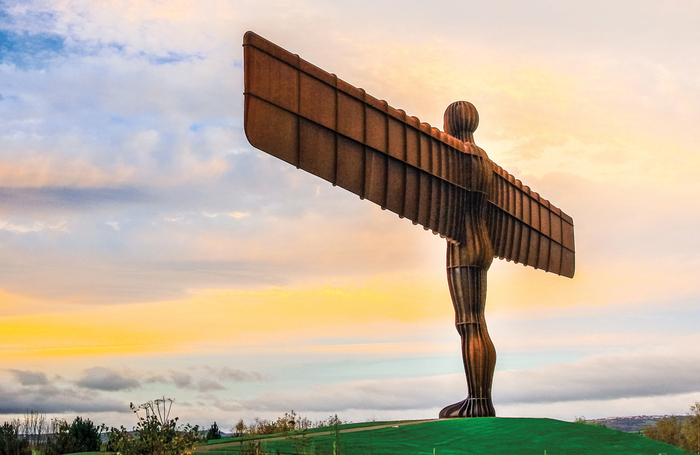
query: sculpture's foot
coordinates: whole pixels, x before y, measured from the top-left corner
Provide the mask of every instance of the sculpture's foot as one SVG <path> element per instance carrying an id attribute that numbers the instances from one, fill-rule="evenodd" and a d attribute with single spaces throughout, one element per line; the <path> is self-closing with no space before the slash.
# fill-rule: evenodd
<path id="1" fill-rule="evenodd" d="M 439 414 L 439 418 L 485 417 L 495 417 L 495 410 L 490 398 L 468 398 L 455 404 L 452 404 L 442 409 Z"/>

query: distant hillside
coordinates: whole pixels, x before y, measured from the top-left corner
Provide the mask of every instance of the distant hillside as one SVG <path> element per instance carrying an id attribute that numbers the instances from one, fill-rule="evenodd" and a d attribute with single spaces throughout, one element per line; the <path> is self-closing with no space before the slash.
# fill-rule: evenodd
<path id="1" fill-rule="evenodd" d="M 387 422 L 371 424 L 340 425 L 338 433 L 328 428 L 299 435 L 271 435 L 257 441 L 246 438 L 235 438 L 197 447 L 196 452 L 217 455 L 239 454 L 252 444 L 260 444 L 257 453 L 272 454 L 305 454 L 326 455 L 337 453 L 345 455 L 364 454 L 379 455 L 400 454 L 404 455 L 421 454 L 455 455 L 468 453 L 498 455 L 502 454 L 593 455 L 607 454 L 624 455 L 655 455 L 663 453 L 669 455 L 688 455 L 678 448 L 633 434 L 597 426 L 546 419 L 506 418 L 479 418 L 475 419 L 449 419 L 425 421 Z"/>
<path id="2" fill-rule="evenodd" d="M 686 417 L 684 416 L 662 415 L 644 415 L 640 416 L 615 417 L 587 420 L 587 422 L 600 424 L 608 428 L 626 432 L 636 433 L 641 431 L 645 427 L 655 425 L 657 421 L 666 418 L 675 417 L 681 421 Z"/>

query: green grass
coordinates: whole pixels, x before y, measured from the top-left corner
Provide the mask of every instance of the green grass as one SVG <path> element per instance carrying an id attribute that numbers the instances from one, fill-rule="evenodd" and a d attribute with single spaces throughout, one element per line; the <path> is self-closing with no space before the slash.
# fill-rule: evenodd
<path id="1" fill-rule="evenodd" d="M 115 455 L 118 453 L 116 452 L 104 452 L 96 451 L 92 451 L 90 452 L 82 452 L 67 454 L 65 455 Z"/>
<path id="2" fill-rule="evenodd" d="M 104 452 L 96 451 L 93 451 L 89 452 L 82 452 L 67 454 L 68 455 L 116 455 L 116 452 Z"/>
<path id="3" fill-rule="evenodd" d="M 447 419 L 412 424 L 408 422 L 388 422 L 391 426 L 387 428 L 370 428 L 383 423 L 373 422 L 340 426 L 341 431 L 354 428 L 360 430 L 339 434 L 340 451 L 343 455 L 368 454 L 372 455 L 401 454 L 449 455 L 456 454 L 501 454 L 546 455 L 596 455 L 605 454 L 628 455 L 678 455 L 687 453 L 681 449 L 636 435 L 606 428 L 547 419 L 505 418 L 480 418 L 476 419 Z M 289 436 L 273 435 L 261 440 L 263 452 L 267 454 L 301 454 L 332 455 L 335 434 L 322 435 L 317 433 L 332 430 L 326 427 L 307 431 L 305 447 Z M 205 452 L 214 455 L 239 454 L 241 438 L 233 439 L 227 437 L 229 444 L 211 444 L 198 448 L 197 452 Z"/>
<path id="4" fill-rule="evenodd" d="M 247 436 L 243 437 L 226 437 L 207 441 L 207 445 L 256 440 L 274 438 L 278 438 L 282 436 L 302 435 L 303 434 L 311 435 L 317 433 L 332 431 L 334 427 L 320 427 L 318 428 L 313 428 L 303 431 L 290 432 L 284 435 L 280 434 L 261 435 L 252 437 Z M 409 421 L 398 421 L 394 422 L 384 421 L 377 421 L 373 422 L 366 422 L 346 424 L 341 425 L 338 427 L 342 430 L 392 424 L 393 425 L 400 423 L 411 422 Z"/>

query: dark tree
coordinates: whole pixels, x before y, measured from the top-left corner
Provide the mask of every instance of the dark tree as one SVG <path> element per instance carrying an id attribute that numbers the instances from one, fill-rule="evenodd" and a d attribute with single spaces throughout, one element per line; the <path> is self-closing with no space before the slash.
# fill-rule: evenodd
<path id="1" fill-rule="evenodd" d="M 208 440 L 220 439 L 222 436 L 216 422 L 215 421 L 211 426 L 207 432 L 206 437 L 207 441 Z"/>
<path id="2" fill-rule="evenodd" d="M 96 451 L 100 450 L 101 441 L 100 434 L 100 427 L 94 425 L 92 421 L 79 416 L 70 424 L 62 420 L 57 420 L 53 422 L 53 434 L 49 439 L 46 451 L 46 455 L 60 455 L 70 453 Z"/>

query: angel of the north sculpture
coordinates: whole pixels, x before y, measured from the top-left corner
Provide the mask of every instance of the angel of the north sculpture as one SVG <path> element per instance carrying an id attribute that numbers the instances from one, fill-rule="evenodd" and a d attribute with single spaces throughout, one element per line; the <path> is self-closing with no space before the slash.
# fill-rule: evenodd
<path id="1" fill-rule="evenodd" d="M 461 101 L 451 104 L 444 114 L 444 133 L 396 109 L 255 34 L 249 31 L 244 37 L 245 95 L 245 133 L 253 146 L 381 206 L 447 239 L 447 279 L 456 317 L 456 328 L 461 338 L 462 354 L 468 389 L 467 399 L 441 409 L 440 418 L 495 416 L 491 393 L 496 357 L 495 349 L 487 331 L 484 313 L 486 294 L 487 271 L 494 257 L 530 266 L 567 277 L 574 276 L 574 236 L 573 219 L 489 159 L 486 153 L 474 143 L 473 134 L 478 124 L 478 113 L 471 103 Z"/>

